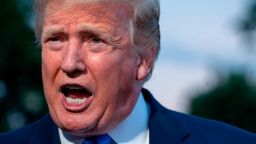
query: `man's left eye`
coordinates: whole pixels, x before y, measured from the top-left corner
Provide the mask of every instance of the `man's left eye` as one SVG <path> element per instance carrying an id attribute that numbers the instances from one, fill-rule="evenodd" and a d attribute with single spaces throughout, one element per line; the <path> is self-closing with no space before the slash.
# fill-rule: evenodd
<path id="1" fill-rule="evenodd" d="M 103 51 L 107 48 L 107 44 L 106 41 L 105 41 L 102 39 L 98 37 L 91 37 L 88 42 L 87 44 L 89 45 L 87 45 L 89 49 L 95 52 L 99 52 Z"/>
<path id="2" fill-rule="evenodd" d="M 97 44 L 101 42 L 103 42 L 100 38 L 96 37 L 95 37 L 91 39 L 91 42 Z"/>

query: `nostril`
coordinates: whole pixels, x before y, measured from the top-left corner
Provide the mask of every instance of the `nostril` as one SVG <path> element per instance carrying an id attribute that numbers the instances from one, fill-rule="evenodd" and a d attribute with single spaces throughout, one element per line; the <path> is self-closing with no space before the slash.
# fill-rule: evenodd
<path id="1" fill-rule="evenodd" d="M 68 76 L 68 77 L 73 78 L 77 77 L 84 73 L 84 72 L 77 69 L 75 69 L 75 70 L 67 72 L 64 73 Z"/>

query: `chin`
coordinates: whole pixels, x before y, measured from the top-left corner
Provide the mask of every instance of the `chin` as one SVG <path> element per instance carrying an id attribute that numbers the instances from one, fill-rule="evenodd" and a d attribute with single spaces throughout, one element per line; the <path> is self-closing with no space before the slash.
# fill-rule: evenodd
<path id="1" fill-rule="evenodd" d="M 70 114 L 64 113 L 66 114 L 61 114 L 54 116 L 52 116 L 54 121 L 57 125 L 58 127 L 67 132 L 77 136 L 85 136 L 94 135 L 97 124 L 95 121 L 96 120 L 89 119 L 85 119 L 86 116 L 82 115 L 77 115 L 73 113 L 68 113 Z"/>

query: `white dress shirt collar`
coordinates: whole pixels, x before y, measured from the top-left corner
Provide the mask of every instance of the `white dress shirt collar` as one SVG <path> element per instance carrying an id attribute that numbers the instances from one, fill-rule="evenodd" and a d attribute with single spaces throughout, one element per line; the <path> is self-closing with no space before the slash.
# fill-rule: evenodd
<path id="1" fill-rule="evenodd" d="M 140 94 L 139 98 L 133 110 L 130 115 L 115 128 L 111 131 L 108 133 L 112 138 L 113 140 L 119 144 L 148 144 L 149 138 L 148 124 L 150 111 L 150 108 L 145 101 L 145 100 L 142 94 Z M 59 134 L 61 142 L 61 144 L 81 144 L 83 138 L 70 135 L 59 129 Z"/>
<path id="2" fill-rule="evenodd" d="M 108 134 L 119 144 L 145 144 L 146 139 L 148 134 L 148 123 L 150 111 L 150 109 L 145 100 L 142 94 L 140 94 L 138 101 L 130 115 L 122 122 L 115 128 L 110 132 Z"/>

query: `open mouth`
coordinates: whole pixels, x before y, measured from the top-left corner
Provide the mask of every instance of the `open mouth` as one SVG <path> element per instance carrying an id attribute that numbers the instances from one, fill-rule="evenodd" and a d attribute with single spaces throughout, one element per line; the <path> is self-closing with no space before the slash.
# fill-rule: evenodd
<path id="1" fill-rule="evenodd" d="M 89 100 L 92 95 L 92 92 L 87 88 L 79 85 L 73 84 L 66 84 L 68 85 L 63 85 L 60 89 L 60 91 L 62 94 L 64 102 L 64 107 L 67 109 L 72 110 L 81 109 L 81 107 L 85 107 L 86 103 L 88 104 L 88 98 Z"/>

